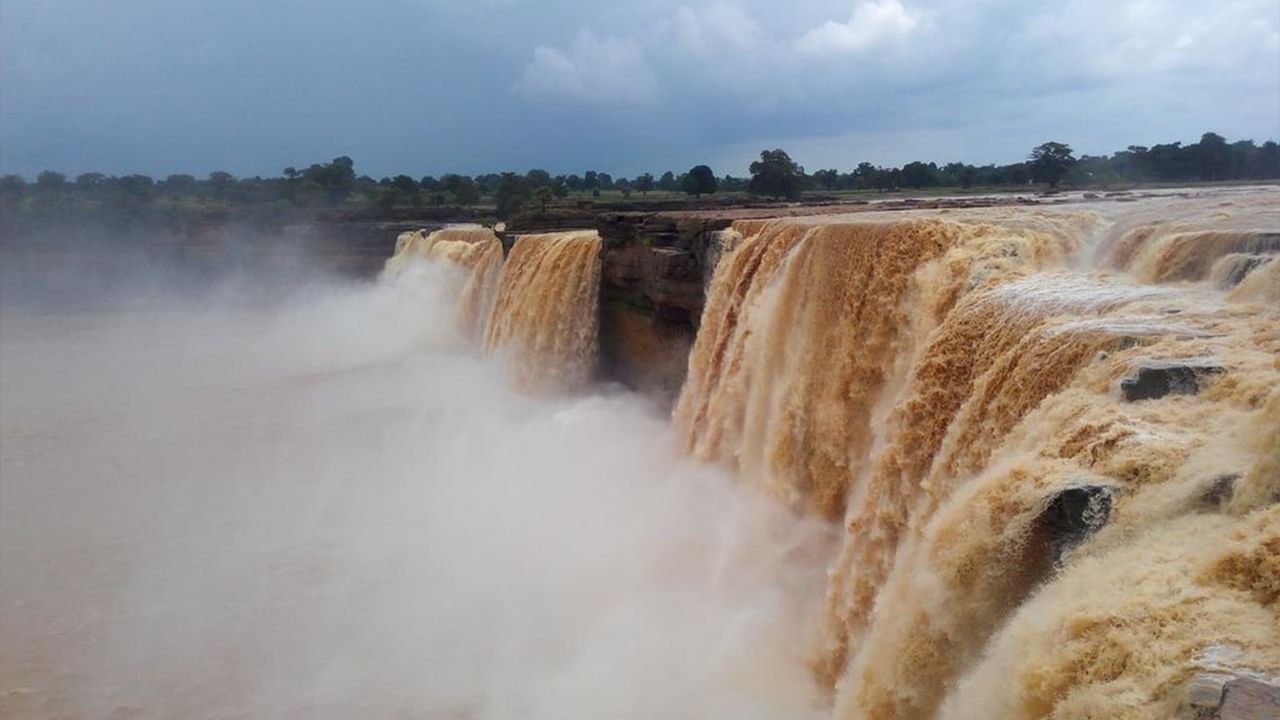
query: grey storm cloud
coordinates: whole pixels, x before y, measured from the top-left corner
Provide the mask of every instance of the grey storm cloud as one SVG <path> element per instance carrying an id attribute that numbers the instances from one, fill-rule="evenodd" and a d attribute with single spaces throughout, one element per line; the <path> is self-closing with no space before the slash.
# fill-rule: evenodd
<path id="1" fill-rule="evenodd" d="M 367 174 L 473 172 L 541 167 L 557 172 L 597 168 L 623 174 L 709 162 L 719 171 L 740 173 L 762 147 L 784 146 L 807 167 L 849 167 L 863 160 L 895 164 L 914 159 L 1008 162 L 1046 138 L 1068 142 L 1081 151 L 1103 153 L 1134 143 L 1193 141 L 1204 131 L 1257 140 L 1280 137 L 1280 6 L 1273 0 L 1152 0 L 1037 3 L 1009 0 L 739 0 L 631 2 L 472 0 L 275 1 L 130 0 L 126 2 L 5 0 L 0 5 L 0 170 L 30 174 L 46 168 L 150 173 L 228 171 L 243 175 L 279 173 L 281 168 L 350 154 Z"/>

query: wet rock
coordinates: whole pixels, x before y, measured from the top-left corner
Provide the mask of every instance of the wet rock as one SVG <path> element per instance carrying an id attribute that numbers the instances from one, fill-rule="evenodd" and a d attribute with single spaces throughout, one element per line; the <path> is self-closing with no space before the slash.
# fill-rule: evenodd
<path id="1" fill-rule="evenodd" d="M 1269 678 L 1258 675 L 1217 672 L 1204 672 L 1193 676 L 1188 682 L 1180 716 L 1189 720 L 1256 720 L 1280 718 L 1280 683 L 1274 678 Z"/>
<path id="2" fill-rule="evenodd" d="M 1125 400 L 1131 402 L 1150 399 L 1158 399 L 1171 394 L 1193 395 L 1198 392 L 1203 378 L 1224 372 L 1224 367 L 1208 361 L 1172 361 L 1150 362 L 1142 364 L 1133 376 L 1123 379 L 1120 383 L 1120 390 Z"/>
<path id="3" fill-rule="evenodd" d="M 599 358 L 603 377 L 649 397 L 666 410 L 672 407 L 684 382 L 689 352 L 694 340 L 694 331 L 689 325 L 670 322 L 658 314 L 621 303 L 603 302 L 600 309 Z"/>
<path id="4" fill-rule="evenodd" d="M 1241 478 L 1241 474 L 1223 474 L 1212 479 L 1202 496 L 1203 501 L 1207 504 L 1215 506 L 1221 506 L 1229 502 L 1233 496 L 1236 483 Z"/>
<path id="5" fill-rule="evenodd" d="M 1274 256 L 1270 255 L 1248 254 L 1240 254 L 1230 258 L 1222 273 L 1217 279 L 1216 285 L 1220 289 L 1226 290 L 1238 285 L 1252 272 L 1258 268 L 1274 260 Z"/>
<path id="6" fill-rule="evenodd" d="M 1097 485 L 1081 485 L 1062 490 L 1052 498 L 1038 521 L 1047 537 L 1052 561 L 1057 563 L 1067 551 L 1085 540 L 1104 526 L 1108 521 L 1112 505 L 1112 491 L 1109 487 Z"/>

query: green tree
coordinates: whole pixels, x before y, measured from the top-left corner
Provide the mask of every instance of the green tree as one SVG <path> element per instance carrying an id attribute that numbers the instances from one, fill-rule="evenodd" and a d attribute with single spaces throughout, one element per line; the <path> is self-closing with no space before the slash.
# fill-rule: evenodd
<path id="1" fill-rule="evenodd" d="M 76 177 L 75 182 L 76 186 L 81 189 L 87 189 L 95 187 L 101 184 L 107 178 L 101 173 L 93 172 L 81 173 Z M 191 179 L 194 183 L 194 178 Z"/>
<path id="2" fill-rule="evenodd" d="M 839 179 L 839 172 L 835 169 L 821 169 L 814 172 L 812 176 L 816 184 L 823 189 L 830 190 L 837 187 Z"/>
<path id="3" fill-rule="evenodd" d="M 539 204 L 541 213 L 545 215 L 548 205 L 553 201 L 555 194 L 551 186 L 544 185 L 537 188 L 534 193 L 535 198 Z"/>
<path id="4" fill-rule="evenodd" d="M 646 172 L 638 176 L 635 180 L 634 187 L 638 191 L 643 195 L 647 195 L 648 192 L 654 188 L 654 178 L 652 174 Z"/>
<path id="5" fill-rule="evenodd" d="M 1210 181 L 1223 179 L 1229 175 L 1231 167 L 1231 150 L 1224 137 L 1215 133 L 1209 132 L 1203 134 L 1194 151 L 1196 156 L 1200 179 Z"/>
<path id="6" fill-rule="evenodd" d="M 682 188 L 686 194 L 699 198 L 704 194 L 714 194 L 717 189 L 717 179 L 713 171 L 707 165 L 697 165 L 690 169 L 685 175 L 682 181 Z"/>
<path id="7" fill-rule="evenodd" d="M 1051 188 L 1055 188 L 1075 162 L 1072 149 L 1066 144 L 1055 142 L 1047 142 L 1033 149 L 1029 157 L 1031 161 L 1031 175 L 1035 182 L 1047 184 Z"/>
<path id="8" fill-rule="evenodd" d="M 749 169 L 752 176 L 747 189 L 753 194 L 792 199 L 798 198 L 802 192 L 804 180 L 804 169 L 793 161 L 786 152 L 780 149 L 762 151 L 759 161 L 752 162 Z"/>
<path id="9" fill-rule="evenodd" d="M 914 161 L 903 166 L 901 170 L 902 182 L 908 187 L 915 189 L 938 185 L 936 166 L 918 161 Z"/>
<path id="10" fill-rule="evenodd" d="M 506 219 L 519 212 L 522 207 L 531 194 L 524 177 L 512 172 L 501 173 L 500 182 L 494 196 L 497 216 L 502 219 Z"/>
<path id="11" fill-rule="evenodd" d="M 49 170 L 44 170 L 37 176 L 36 183 L 37 189 L 44 191 L 60 191 L 66 184 L 66 178 L 64 174 Z"/>
<path id="12" fill-rule="evenodd" d="M 450 195 L 455 203 L 462 205 L 473 205 L 479 202 L 480 198 L 479 188 L 472 178 L 455 174 L 446 174 L 440 181 L 441 188 Z"/>

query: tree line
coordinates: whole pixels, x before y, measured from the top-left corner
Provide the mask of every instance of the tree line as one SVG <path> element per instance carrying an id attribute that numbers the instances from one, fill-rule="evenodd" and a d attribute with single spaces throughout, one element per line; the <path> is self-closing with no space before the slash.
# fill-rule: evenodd
<path id="1" fill-rule="evenodd" d="M 566 198 L 599 198 L 603 192 L 628 197 L 653 193 L 684 194 L 697 198 L 717 194 L 747 194 L 778 199 L 798 199 L 808 193 L 939 188 L 1020 189 L 1034 186 L 1100 188 L 1146 183 L 1280 179 L 1280 147 L 1272 140 L 1259 145 L 1248 139 L 1231 142 L 1214 133 L 1205 133 L 1197 143 L 1132 146 L 1108 156 L 1076 155 L 1068 145 L 1050 141 L 1034 148 L 1025 161 L 1004 165 L 939 164 L 914 161 L 899 167 L 883 167 L 864 162 L 845 172 L 831 167 L 808 173 L 781 149 L 765 150 L 749 169 L 750 177 L 717 176 L 708 165 L 697 165 L 684 172 L 643 173 L 629 179 L 594 170 L 554 176 L 542 169 L 475 175 L 449 174 L 416 178 L 403 174 L 376 179 L 357 174 L 352 158 L 344 156 L 303 168 L 286 167 L 280 177 L 237 178 L 222 170 L 202 178 L 177 173 L 158 180 L 142 174 L 111 176 L 89 171 L 71 178 L 57 171 L 41 171 L 31 183 L 19 175 L 0 176 L 0 211 L 7 220 L 57 217 L 64 219 L 108 217 L 123 220 L 188 216 L 201 211 L 217 210 L 270 218 L 297 209 L 345 208 L 373 211 L 433 206 L 490 206 L 501 219 L 522 212 L 542 212 Z"/>

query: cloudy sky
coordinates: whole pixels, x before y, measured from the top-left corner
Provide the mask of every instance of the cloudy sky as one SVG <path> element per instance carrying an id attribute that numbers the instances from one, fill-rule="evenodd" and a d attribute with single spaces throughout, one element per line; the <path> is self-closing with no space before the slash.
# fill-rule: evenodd
<path id="1" fill-rule="evenodd" d="M 32 175 L 43 168 L 102 172 L 278 174 L 282 168 L 350 154 L 361 173 L 418 175 L 541 167 L 557 173 L 595 168 L 623 175 L 709 163 L 719 173 L 741 174 L 761 148 L 781 146 L 809 169 L 913 161 L 1010 162 L 1043 140 L 1063 140 L 1082 152 L 1105 153 L 1133 144 L 1195 140 L 1208 129 L 1232 138 L 1280 139 L 1280 0 L 787 0 L 540 0 L 0 0 L 0 171 Z"/>

